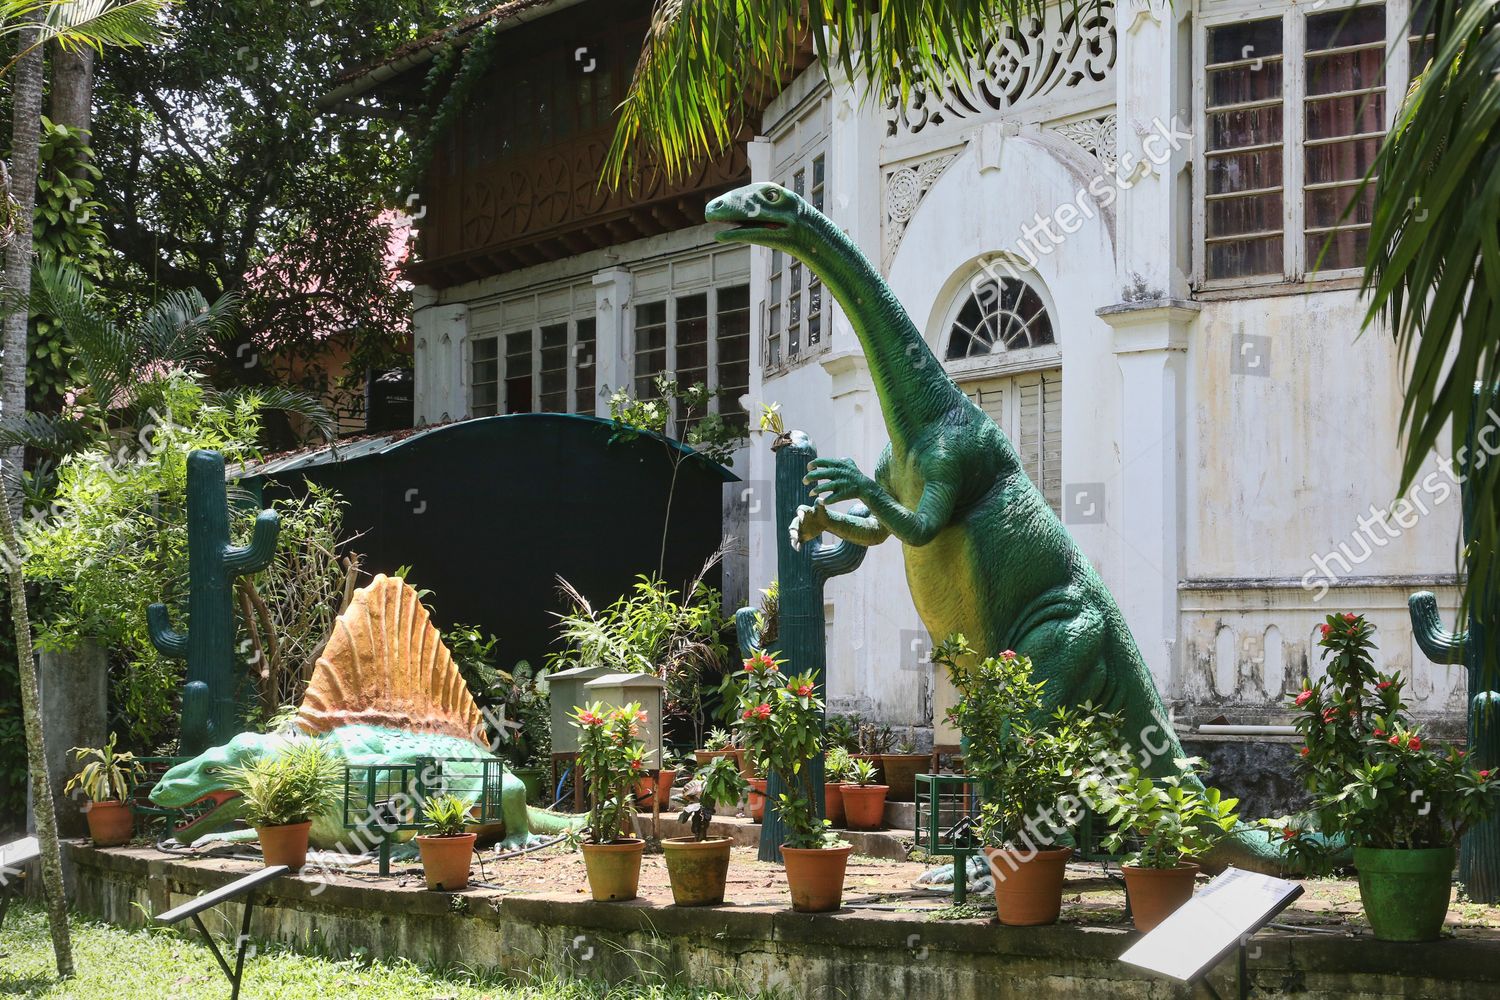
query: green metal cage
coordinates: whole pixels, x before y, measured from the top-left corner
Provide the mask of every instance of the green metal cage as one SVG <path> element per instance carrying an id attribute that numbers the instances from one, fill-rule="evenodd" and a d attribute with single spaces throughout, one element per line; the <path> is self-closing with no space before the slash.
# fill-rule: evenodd
<path id="1" fill-rule="evenodd" d="M 914 838 L 931 856 L 947 855 L 952 857 L 954 867 L 953 900 L 956 905 L 966 900 L 968 860 L 982 849 L 976 831 L 982 799 L 981 781 L 971 776 L 958 774 L 917 774 L 916 779 L 916 814 Z"/>
<path id="2" fill-rule="evenodd" d="M 390 850 L 399 833 L 420 829 L 423 809 L 427 799 L 450 793 L 471 802 L 471 818 L 477 826 L 503 822 L 502 793 L 507 768 L 503 760 L 488 758 L 419 758 L 409 764 L 346 764 L 342 800 L 342 819 L 345 830 L 362 832 L 368 847 L 378 850 L 381 875 L 389 874 Z"/>

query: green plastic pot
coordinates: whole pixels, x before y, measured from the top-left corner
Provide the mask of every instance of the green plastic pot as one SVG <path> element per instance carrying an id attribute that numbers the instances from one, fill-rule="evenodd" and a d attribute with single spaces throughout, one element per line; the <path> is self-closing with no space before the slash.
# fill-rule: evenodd
<path id="1" fill-rule="evenodd" d="M 1384 941 L 1407 942 L 1433 941 L 1439 938 L 1449 905 L 1456 853 L 1453 847 L 1426 849 L 1388 849 L 1356 847 L 1354 853 L 1363 908 L 1376 938 Z"/>
<path id="2" fill-rule="evenodd" d="M 542 783 L 547 774 L 542 768 L 532 767 L 513 768 L 513 773 L 523 784 L 525 788 L 528 802 L 541 803 Z"/>

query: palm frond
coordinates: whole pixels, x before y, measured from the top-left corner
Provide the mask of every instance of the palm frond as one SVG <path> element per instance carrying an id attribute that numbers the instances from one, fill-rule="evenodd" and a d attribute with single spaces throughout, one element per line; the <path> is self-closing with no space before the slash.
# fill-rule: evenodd
<path id="1" fill-rule="evenodd" d="M 809 39 L 826 75 L 835 69 L 867 85 L 866 95 L 880 99 L 894 91 L 904 99 L 915 89 L 941 87 L 949 78 L 962 77 L 1001 25 L 1042 13 L 1044 0 L 919 0 L 875 4 L 838 0 L 663 0 L 655 9 L 629 91 L 621 105 L 619 120 L 603 176 L 613 186 L 642 166 L 659 169 L 676 179 L 693 165 L 720 153 L 748 123 L 749 115 L 789 81 L 802 43 Z M 1082 0 L 1081 8 L 1098 0 Z"/>
<path id="2" fill-rule="evenodd" d="M 47 414 L 28 412 L 16 417 L 0 417 L 0 448 L 25 447 L 49 454 L 63 454 L 84 447 L 95 438 L 94 432 L 80 421 Z"/>
<path id="3" fill-rule="evenodd" d="M 1500 378 L 1500 172 L 1500 0 L 1456 0 L 1451 4 L 1431 4 L 1436 43 L 1435 57 L 1409 95 L 1373 166 L 1376 199 L 1363 287 L 1370 300 L 1365 326 L 1390 323 L 1408 380 L 1401 413 L 1404 453 L 1400 491 L 1406 492 L 1444 436 L 1455 460 L 1466 454 L 1465 512 L 1470 544 L 1461 558 L 1468 577 L 1464 603 L 1491 628 L 1500 627 L 1500 613 L 1488 608 L 1500 568 L 1500 464 L 1478 450 L 1489 442 L 1480 429 L 1497 421 L 1494 388 Z M 1486 673 L 1494 678 L 1500 655 L 1492 642 L 1486 652 Z"/>
<path id="4" fill-rule="evenodd" d="M 298 389 L 278 386 L 250 386 L 233 388 L 222 393 L 221 398 L 227 402 L 248 400 L 259 410 L 274 410 L 303 417 L 326 439 L 331 440 L 336 436 L 338 427 L 336 418 L 321 401 L 311 394 Z"/>
<path id="5" fill-rule="evenodd" d="M 168 292 L 146 312 L 131 331 L 137 364 L 143 366 L 171 366 L 194 367 L 206 359 L 209 347 L 222 341 L 233 331 L 238 299 L 232 293 L 221 296 L 211 306 L 197 289 Z"/>
<path id="6" fill-rule="evenodd" d="M 97 307 L 91 287 L 82 275 L 60 262 L 44 257 L 36 265 L 32 304 L 34 311 L 55 321 L 74 350 L 75 359 L 97 404 L 106 409 L 122 404 L 133 379 L 133 351 L 130 336 L 116 325 Z"/>
<path id="7" fill-rule="evenodd" d="M 66 47 L 88 46 L 97 50 L 106 46 L 135 47 L 156 43 L 164 37 L 166 31 L 160 17 L 173 0 L 11 0 L 0 5 L 0 34 L 10 34 L 29 29 L 41 32 L 36 44 L 55 41 Z"/>

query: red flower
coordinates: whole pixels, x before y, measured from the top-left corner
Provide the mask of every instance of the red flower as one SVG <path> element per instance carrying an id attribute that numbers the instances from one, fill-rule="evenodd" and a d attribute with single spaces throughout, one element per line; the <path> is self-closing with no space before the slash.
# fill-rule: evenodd
<path id="1" fill-rule="evenodd" d="M 1345 613 L 1343 616 L 1344 620 L 1349 623 L 1353 623 L 1357 620 L 1357 616 L 1352 613 Z"/>
<path id="2" fill-rule="evenodd" d="M 1482 770 L 1478 772 L 1481 779 L 1488 779 L 1490 772 L 1489 770 Z"/>
<path id="3" fill-rule="evenodd" d="M 802 697 L 806 697 L 812 694 L 813 690 L 812 686 L 807 684 L 803 684 L 798 686 L 789 685 L 788 690 Z"/>
<path id="4" fill-rule="evenodd" d="M 578 721 L 585 726 L 597 726 L 604 724 L 604 719 L 593 712 L 585 711 L 578 715 Z"/>
<path id="5" fill-rule="evenodd" d="M 1295 703 L 1296 707 L 1302 707 L 1313 697 L 1313 693 L 1311 689 L 1303 691 L 1296 696 Z"/>
<path id="6" fill-rule="evenodd" d="M 1386 735 L 1385 730 L 1378 728 L 1374 728 L 1372 735 L 1375 737 L 1382 737 Z"/>
<path id="7" fill-rule="evenodd" d="M 1301 756 L 1306 757 L 1310 752 L 1310 747 L 1304 746 L 1299 751 Z"/>
<path id="8" fill-rule="evenodd" d="M 1331 626 L 1327 624 L 1324 624 L 1320 626 L 1321 635 L 1326 638 L 1331 631 Z"/>
<path id="9" fill-rule="evenodd" d="M 1416 736 L 1410 736 L 1408 743 L 1408 748 L 1412 750 L 1420 750 L 1422 745 L 1421 740 Z"/>
<path id="10" fill-rule="evenodd" d="M 1289 826 L 1283 828 L 1282 833 L 1283 839 L 1288 841 L 1295 838 L 1298 832 L 1296 828 Z"/>
<path id="11" fill-rule="evenodd" d="M 769 704 L 764 703 L 747 710 L 746 718 L 753 716 L 763 720 L 771 718 L 772 710 Z"/>
<path id="12" fill-rule="evenodd" d="M 1323 711 L 1322 716 L 1322 720 L 1326 723 L 1332 722 L 1338 714 L 1338 708 L 1330 706 Z"/>
<path id="13" fill-rule="evenodd" d="M 751 719 L 754 714 L 754 710 L 751 708 L 746 708 L 742 714 L 742 719 L 748 720 Z"/>
<path id="14" fill-rule="evenodd" d="M 645 764 L 640 760 L 631 760 L 631 769 L 634 771 L 639 771 L 643 769 Z"/>
<path id="15" fill-rule="evenodd" d="M 1016 659 L 1017 655 L 1014 650 L 1008 649 L 1001 652 L 1000 659 L 1008 661 Z"/>
<path id="16" fill-rule="evenodd" d="M 1393 746 L 1400 746 L 1400 737 L 1394 735 L 1389 738 L 1388 743 Z"/>
<path id="17" fill-rule="evenodd" d="M 1392 686 L 1392 682 L 1388 681 L 1382 681 L 1377 684 L 1377 688 L 1380 690 L 1384 690 L 1388 689 Z"/>
<path id="18" fill-rule="evenodd" d="M 638 710 L 635 717 L 638 723 L 644 724 L 648 722 L 648 713 L 644 710 Z"/>

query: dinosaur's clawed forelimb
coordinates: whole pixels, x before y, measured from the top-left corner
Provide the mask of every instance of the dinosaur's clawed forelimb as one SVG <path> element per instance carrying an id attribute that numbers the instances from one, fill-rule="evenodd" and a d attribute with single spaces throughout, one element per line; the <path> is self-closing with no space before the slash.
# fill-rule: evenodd
<path id="1" fill-rule="evenodd" d="M 882 543 L 890 536 L 890 532 L 874 518 L 864 504 L 856 503 L 847 512 L 834 510 L 819 502 L 812 505 L 800 505 L 789 526 L 790 543 L 794 551 L 800 551 L 802 544 L 818 537 L 825 532 L 856 545 L 868 547 Z"/>

